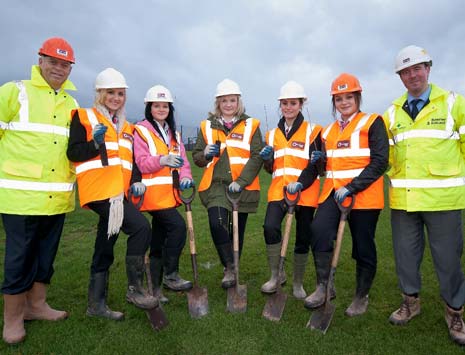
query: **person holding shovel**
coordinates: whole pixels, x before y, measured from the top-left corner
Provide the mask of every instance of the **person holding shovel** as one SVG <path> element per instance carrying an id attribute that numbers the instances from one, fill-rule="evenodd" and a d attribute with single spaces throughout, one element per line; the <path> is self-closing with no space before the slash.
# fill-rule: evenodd
<path id="1" fill-rule="evenodd" d="M 96 93 L 94 107 L 89 109 L 78 109 L 73 111 L 67 157 L 75 163 L 80 203 L 82 207 L 91 209 L 99 215 L 97 233 L 91 267 L 90 281 L 88 291 L 88 302 L 87 315 L 122 321 L 124 317 L 123 313 L 110 310 L 106 303 L 109 279 L 109 269 L 114 260 L 114 245 L 121 230 L 128 235 L 126 257 L 126 269 L 128 281 L 126 300 L 142 309 L 154 309 L 158 304 L 157 299 L 149 295 L 143 287 L 144 257 L 150 241 L 151 231 L 148 221 L 127 199 L 125 195 L 129 189 L 136 196 L 141 195 L 145 187 L 140 183 L 130 184 L 133 161 L 133 125 L 127 122 L 124 109 L 127 85 L 124 76 L 114 68 L 107 68 L 98 74 L 95 81 Z"/>
<path id="2" fill-rule="evenodd" d="M 75 204 L 75 195 L 74 191 L 75 173 L 72 165 L 65 154 L 68 143 L 70 112 L 79 105 L 69 92 L 77 89 L 68 78 L 75 62 L 74 50 L 64 38 L 54 37 L 46 40 L 39 50 L 38 65 L 32 66 L 30 80 L 12 81 L 0 86 L 0 212 L 6 236 L 2 291 L 3 295 L 3 340 L 9 344 L 15 344 L 25 340 L 26 334 L 23 320 L 37 320 L 58 321 L 67 318 L 67 312 L 51 308 L 47 302 L 47 287 L 50 283 L 54 272 L 53 264 L 58 250 L 65 219 L 65 214 L 74 210 Z"/>
<path id="3" fill-rule="evenodd" d="M 348 220 L 353 242 L 352 257 L 356 262 L 356 286 L 353 301 L 344 313 L 351 317 L 365 313 L 368 306 L 368 294 L 376 273 L 377 257 L 375 242 L 375 232 L 379 215 L 384 206 L 383 175 L 388 166 L 389 144 L 383 118 L 377 114 L 368 114 L 361 112 L 362 88 L 357 78 L 351 74 L 343 73 L 334 80 L 331 87 L 333 116 L 337 119 L 322 131 L 322 144 L 326 151 L 314 151 L 310 161 L 326 160 L 326 178 L 318 202 L 318 208 L 312 224 L 312 247 L 317 277 L 317 286 L 315 291 L 305 299 L 305 307 L 312 309 L 319 307 L 325 302 L 325 296 L 333 250 L 333 242 L 336 236 L 341 213 L 338 204 L 348 205 L 344 201 L 351 196 L 356 195 L 355 203 L 349 215 Z M 335 297 L 334 285 L 329 285 L 331 292 L 331 299 Z"/>
<path id="4" fill-rule="evenodd" d="M 296 237 L 294 253 L 293 295 L 298 299 L 303 299 L 307 296 L 303 286 L 304 274 L 307 262 L 311 236 L 311 231 L 310 227 L 318 200 L 319 186 L 318 172 L 315 164 L 310 164 L 311 153 L 316 150 L 321 151 L 321 141 L 320 134 L 322 127 L 305 121 L 301 111 L 307 98 L 303 87 L 295 81 L 289 81 L 282 86 L 278 98 L 282 115 L 277 127 L 266 133 L 266 146 L 261 150 L 260 155 L 264 161 L 264 168 L 273 175 L 268 194 L 268 202 L 264 224 L 264 233 L 269 266 L 271 273 L 270 280 L 261 286 L 261 291 L 268 294 L 276 292 L 278 281 L 279 263 L 282 239 L 281 230 L 281 224 L 287 212 L 287 208 L 282 190 L 286 185 L 288 194 L 295 194 L 302 191 L 295 211 L 296 225 Z"/>
<path id="5" fill-rule="evenodd" d="M 260 194 L 258 174 L 262 166 L 262 160 L 259 154 L 263 144 L 258 120 L 245 114 L 245 110 L 242 101 L 239 85 L 230 79 L 226 79 L 217 84 L 215 107 L 207 119 L 201 122 L 199 134 L 192 154 L 195 165 L 205 168 L 198 190 L 203 205 L 207 208 L 211 235 L 221 262 L 224 267 L 224 276 L 221 284 L 223 288 L 229 288 L 235 286 L 232 240 L 231 215 L 232 207 L 226 195 L 227 191 L 232 194 L 240 193 L 238 222 L 239 236 L 239 251 L 242 250 L 248 213 L 257 211 Z"/>
<path id="6" fill-rule="evenodd" d="M 134 154 L 136 164 L 142 175 L 142 182 L 146 189 L 140 210 L 149 212 L 152 217 L 152 235 L 150 253 L 149 257 L 153 291 L 153 295 L 159 299 L 163 304 L 169 300 L 162 294 L 161 288 L 162 278 L 165 287 L 174 291 L 186 291 L 192 288 L 192 282 L 184 280 L 179 274 L 179 259 L 186 242 L 186 224 L 183 218 L 176 208 L 181 203 L 176 197 L 175 185 L 182 190 L 192 187 L 193 183 L 190 167 L 180 135 L 176 130 L 174 114 L 173 98 L 170 91 L 162 85 L 156 85 L 148 90 L 145 97 L 145 119 L 137 123 L 135 127 Z"/>

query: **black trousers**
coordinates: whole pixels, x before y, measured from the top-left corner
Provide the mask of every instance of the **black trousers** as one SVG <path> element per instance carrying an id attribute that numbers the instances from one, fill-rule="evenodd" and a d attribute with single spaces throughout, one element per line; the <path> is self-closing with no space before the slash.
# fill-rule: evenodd
<path id="1" fill-rule="evenodd" d="M 6 235 L 6 240 L 4 266 L 4 278 L 2 288 L 2 293 L 12 295 L 24 292 L 30 289 L 34 282 L 50 283 L 54 270 L 53 266 L 63 228 L 65 218 L 65 214 L 60 214 L 48 216 L 34 216 L 2 214 L 2 220 Z"/>
<path id="2" fill-rule="evenodd" d="M 119 234 L 113 235 L 108 239 L 107 233 L 110 205 L 109 200 L 88 203 L 90 204 L 86 205 L 100 216 L 97 229 L 97 233 L 91 267 L 91 273 L 95 273 L 108 271 L 114 260 L 114 246 Z M 126 256 L 143 256 L 147 250 L 150 242 L 151 234 L 150 224 L 143 214 L 135 208 L 133 204 L 128 202 L 125 198 L 123 202 L 124 208 L 124 217 L 121 229 L 128 236 L 127 243 L 127 247 Z"/>
<path id="3" fill-rule="evenodd" d="M 284 200 L 279 201 L 272 201 L 268 203 L 263 227 L 264 229 L 264 234 L 266 245 L 281 243 L 282 237 L 281 228 L 282 222 L 286 215 L 288 208 Z M 311 225 L 315 209 L 314 207 L 304 206 L 297 206 L 295 211 L 296 227 L 296 238 L 294 252 L 298 254 L 305 254 L 309 252 L 309 249 L 311 237 Z"/>
<path id="4" fill-rule="evenodd" d="M 179 258 L 186 242 L 186 224 L 183 218 L 176 208 L 170 208 L 161 210 L 149 212 L 152 217 L 152 233 L 150 249 L 150 257 L 154 257 L 161 258 L 163 255 L 163 251 L 169 257 L 174 257 Z"/>
<path id="5" fill-rule="evenodd" d="M 232 213 L 225 208 L 219 207 L 212 207 L 208 209 L 208 213 L 210 230 L 213 241 L 216 246 L 227 244 L 232 244 L 233 237 L 232 222 Z M 248 213 L 238 213 L 238 223 L 239 245 L 239 251 L 241 252 L 243 247 L 245 230 L 247 220 L 248 216 Z"/>
<path id="6" fill-rule="evenodd" d="M 358 266 L 365 269 L 376 270 L 377 261 L 377 257 L 375 241 L 375 234 L 378 218 L 381 210 L 377 209 L 363 210 L 354 209 L 349 213 L 348 222 L 352 238 L 352 258 L 356 260 Z M 341 213 L 333 197 L 332 193 L 324 202 L 319 205 L 312 224 L 312 235 L 311 246 L 313 252 L 331 252 L 335 241 Z"/>

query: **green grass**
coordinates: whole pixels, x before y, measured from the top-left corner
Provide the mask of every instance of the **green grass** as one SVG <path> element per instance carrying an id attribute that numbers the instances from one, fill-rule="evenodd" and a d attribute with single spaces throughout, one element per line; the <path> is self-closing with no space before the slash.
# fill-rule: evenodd
<path id="1" fill-rule="evenodd" d="M 337 297 L 334 301 L 336 312 L 326 336 L 305 327 L 311 313 L 303 308 L 303 302 L 292 298 L 292 251 L 294 236 L 291 237 L 287 266 L 288 282 L 284 289 L 289 295 L 281 322 L 271 322 L 260 317 L 267 298 L 260 293 L 260 285 L 269 278 L 262 228 L 266 206 L 266 192 L 271 178 L 262 171 L 262 197 L 259 211 L 249 216 L 244 250 L 241 262 L 241 283 L 248 286 L 248 308 L 245 314 L 231 314 L 226 311 L 226 294 L 220 287 L 222 270 L 209 233 L 206 212 L 197 197 L 193 204 L 194 227 L 197 243 L 200 278 L 200 285 L 207 287 L 210 311 L 205 318 L 196 321 L 189 317 L 186 294 L 165 291 L 171 302 L 164 309 L 170 321 L 169 327 L 159 332 L 152 331 L 144 312 L 125 302 L 126 280 L 124 262 L 126 236 L 122 233 L 116 246 L 116 258 L 111 270 L 108 302 L 112 309 L 125 312 L 126 319 L 121 323 L 85 317 L 90 262 L 93 249 L 97 219 L 94 213 L 79 208 L 67 216 L 64 232 L 55 264 L 55 274 L 47 297 L 51 306 L 71 312 L 68 320 L 56 323 L 38 321 L 26 323 L 27 339 L 23 344 L 11 347 L 0 344 L 0 354 L 266 354 L 450 354 L 464 352 L 449 339 L 444 319 L 444 311 L 430 254 L 427 248 L 422 266 L 423 281 L 422 300 L 422 314 L 403 327 L 396 327 L 389 324 L 387 319 L 392 311 L 397 308 L 401 299 L 394 267 L 388 209 L 383 210 L 377 229 L 378 271 L 370 296 L 369 310 L 365 315 L 352 319 L 344 316 L 344 310 L 350 304 L 354 289 L 355 275 L 354 262 L 351 258 L 351 237 L 346 233 L 336 276 Z M 186 245 L 181 261 L 181 274 L 187 278 L 192 278 L 188 245 Z M 315 277 L 312 257 L 309 260 L 305 281 L 306 292 L 313 292 Z M 4 231 L 0 225 L 0 255 L 4 253 Z M 201 170 L 193 167 L 194 179 L 199 183 Z M 0 266 L 0 278 L 3 278 L 3 257 Z"/>

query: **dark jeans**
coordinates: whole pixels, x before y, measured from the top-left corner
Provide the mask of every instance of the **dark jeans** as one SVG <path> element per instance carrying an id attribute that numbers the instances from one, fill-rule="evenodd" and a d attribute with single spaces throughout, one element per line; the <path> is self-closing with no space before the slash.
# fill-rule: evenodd
<path id="1" fill-rule="evenodd" d="M 232 244 L 233 235 L 232 224 L 232 213 L 226 209 L 221 207 L 212 207 L 208 209 L 209 224 L 211 235 L 215 245 L 217 246 L 227 244 Z M 244 240 L 245 229 L 248 216 L 248 213 L 238 213 L 238 224 L 239 244 L 239 248 L 240 252 L 242 251 Z"/>
<path id="2" fill-rule="evenodd" d="M 108 239 L 107 233 L 110 205 L 109 200 L 95 202 L 89 203 L 87 206 L 100 216 L 98 224 L 96 241 L 95 242 L 94 251 L 91 268 L 91 273 L 95 273 L 108 271 L 114 260 L 114 246 L 119 234 L 113 235 Z M 151 229 L 148 221 L 143 214 L 134 207 L 135 206 L 124 199 L 124 217 L 121 229 L 124 233 L 128 235 L 126 256 L 143 256 L 148 248 L 151 236 Z"/>
<path id="3" fill-rule="evenodd" d="M 4 264 L 4 279 L 2 287 L 2 293 L 7 294 L 16 294 L 21 293 L 30 289 L 34 282 L 49 283 L 54 272 L 53 264 L 57 252 L 66 214 L 62 214 L 47 216 L 34 216 L 2 214 L 2 219 L 6 235 L 6 246 Z"/>

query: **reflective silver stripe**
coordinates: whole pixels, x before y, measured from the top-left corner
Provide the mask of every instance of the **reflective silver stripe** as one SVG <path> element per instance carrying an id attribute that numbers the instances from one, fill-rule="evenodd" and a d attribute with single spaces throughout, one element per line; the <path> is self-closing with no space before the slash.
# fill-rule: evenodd
<path id="1" fill-rule="evenodd" d="M 76 166 L 76 174 L 80 174 L 80 173 L 94 169 L 103 168 L 102 164 L 100 159 L 96 160 L 94 160 L 85 162 L 80 164 L 81 165 Z M 121 165 L 122 163 L 120 158 L 111 158 L 109 159 L 108 160 L 108 165 L 111 166 Z"/>
<path id="2" fill-rule="evenodd" d="M 246 150 L 250 150 L 250 144 L 246 141 L 241 140 L 241 141 L 229 139 L 227 139 L 226 142 L 226 146 L 231 147 L 240 148 Z"/>
<path id="3" fill-rule="evenodd" d="M 272 177 L 273 178 L 281 176 L 289 175 L 296 176 L 300 176 L 302 170 L 294 168 L 280 168 L 282 169 L 277 169 L 273 172 Z"/>
<path id="4" fill-rule="evenodd" d="M 366 114 L 359 121 L 352 134 L 351 135 L 351 149 L 359 149 L 360 147 L 360 132 L 361 128 L 365 125 L 370 117 L 370 115 Z"/>
<path id="5" fill-rule="evenodd" d="M 454 119 L 452 115 L 452 110 L 456 100 L 456 96 L 454 92 L 450 91 L 447 99 L 448 109 L 448 115 L 446 123 L 446 131 L 451 132 L 454 130 Z"/>
<path id="6" fill-rule="evenodd" d="M 107 150 L 112 150 L 117 152 L 119 151 L 119 147 L 118 143 L 114 142 L 105 142 L 105 146 Z"/>
<path id="7" fill-rule="evenodd" d="M 245 142 L 249 142 L 251 137 L 253 125 L 253 118 L 247 118 L 245 122 L 245 128 L 243 137 L 243 141 Z"/>
<path id="8" fill-rule="evenodd" d="M 389 144 L 390 146 L 394 146 L 395 144 L 393 139 L 389 139 Z"/>
<path id="9" fill-rule="evenodd" d="M 277 150 L 274 153 L 274 159 L 279 158 L 287 155 L 290 156 L 294 156 L 299 158 L 308 159 L 309 157 L 309 150 L 307 149 L 302 150 L 298 149 L 294 149 L 286 147 L 285 148 Z"/>
<path id="10" fill-rule="evenodd" d="M 465 177 L 457 177 L 459 178 L 439 179 L 391 179 L 390 182 L 391 186 L 395 188 L 443 188 L 465 186 Z"/>
<path id="11" fill-rule="evenodd" d="M 417 129 L 419 130 L 412 130 L 405 132 L 399 134 L 393 137 L 393 140 L 397 143 L 407 139 L 416 138 L 431 138 L 446 139 L 457 140 L 460 138 L 458 132 L 455 132 L 443 130 L 430 130 L 428 129 L 424 130 Z"/>
<path id="12" fill-rule="evenodd" d="M 118 141 L 119 146 L 127 149 L 132 152 L 133 148 L 133 144 L 128 140 L 126 139 L 121 139 L 121 137 Z"/>
<path id="13" fill-rule="evenodd" d="M 211 127 L 211 122 L 208 120 L 206 120 L 205 129 L 205 133 L 207 141 L 206 144 L 214 144 L 213 135 L 213 131 Z"/>
<path id="14" fill-rule="evenodd" d="M 460 126 L 459 130 L 459 134 L 465 134 L 465 126 Z"/>
<path id="15" fill-rule="evenodd" d="M 132 171 L 133 165 L 130 161 L 124 160 L 122 160 L 122 167 L 125 169 Z"/>
<path id="16" fill-rule="evenodd" d="M 166 185 L 171 184 L 172 186 L 173 180 L 171 176 L 162 177 L 164 176 L 161 177 L 156 177 L 148 179 L 142 179 L 142 183 L 147 186 L 160 185 Z"/>
<path id="17" fill-rule="evenodd" d="M 248 162 L 249 158 L 233 157 L 231 158 L 229 158 L 230 165 L 231 164 L 244 165 Z"/>
<path id="18" fill-rule="evenodd" d="M 343 149 L 327 150 L 327 155 L 333 157 L 333 158 L 350 157 L 369 157 L 370 155 L 370 149 L 368 148 L 364 148 L 362 149 Z"/>
<path id="19" fill-rule="evenodd" d="M 340 179 L 349 178 L 353 178 L 358 176 L 361 174 L 360 173 L 365 169 L 362 168 L 358 169 L 347 170 L 333 171 L 327 171 L 326 173 L 326 177 L 329 178 Z"/>
<path id="20" fill-rule="evenodd" d="M 391 105 L 388 109 L 388 115 L 390 124 L 389 128 L 390 130 L 394 127 L 395 121 L 395 114 L 396 110 L 395 105 Z"/>
<path id="21" fill-rule="evenodd" d="M 326 139 L 328 135 L 334 124 L 338 124 L 335 122 L 334 122 L 328 126 L 323 132 L 322 137 L 324 139 Z"/>
<path id="22" fill-rule="evenodd" d="M 99 122 L 93 110 L 94 109 L 86 109 L 86 110 L 88 117 L 90 123 L 92 128 L 94 128 Z"/>
<path id="23" fill-rule="evenodd" d="M 52 134 L 65 136 L 69 138 L 69 129 L 64 127 L 53 125 L 36 123 L 22 122 L 9 122 L 7 129 L 12 130 L 20 131 L 35 132 Z"/>
<path id="24" fill-rule="evenodd" d="M 152 138 L 151 137 L 149 130 L 145 127 L 141 125 L 137 125 L 137 128 L 144 138 L 148 146 L 151 156 L 155 156 L 157 155 L 157 151 L 156 146 Z"/>
<path id="25" fill-rule="evenodd" d="M 24 83 L 21 81 L 15 81 L 16 86 L 19 90 L 18 97 L 18 101 L 20 105 L 19 116 L 19 122 L 24 123 L 28 123 L 29 121 L 29 105 L 27 93 Z"/>
<path id="26" fill-rule="evenodd" d="M 5 129 L 3 130 L 7 129 L 8 125 L 6 122 L 0 121 L 0 129 Z"/>
<path id="27" fill-rule="evenodd" d="M 52 192 L 67 192 L 72 191 L 74 187 L 74 183 L 61 183 L 41 182 L 37 182 L 14 180 L 0 179 L 0 188 L 5 188 L 21 190 L 37 191 Z"/>

